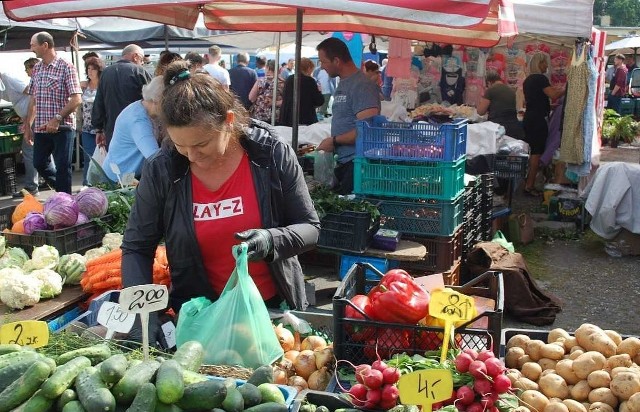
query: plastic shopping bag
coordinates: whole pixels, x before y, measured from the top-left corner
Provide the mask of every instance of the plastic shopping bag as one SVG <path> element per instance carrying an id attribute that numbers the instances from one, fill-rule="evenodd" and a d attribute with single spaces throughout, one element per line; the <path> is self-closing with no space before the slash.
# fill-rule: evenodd
<path id="1" fill-rule="evenodd" d="M 498 243 L 510 252 L 514 254 L 515 250 L 513 243 L 508 241 L 506 237 L 504 235 L 499 229 L 495 234 L 492 240 L 492 242 Z"/>
<path id="2" fill-rule="evenodd" d="M 96 147 L 92 155 L 90 163 L 87 172 L 87 180 L 91 185 L 95 185 L 99 183 L 108 182 L 110 181 L 108 177 L 104 171 L 102 167 L 107 154 L 106 148 L 102 146 L 96 146 Z"/>
<path id="3" fill-rule="evenodd" d="M 321 150 L 315 153 L 314 164 L 314 180 L 322 184 L 327 186 L 332 187 L 334 182 L 334 170 L 335 166 L 334 153 L 330 152 L 326 152 Z"/>
<path id="4" fill-rule="evenodd" d="M 214 303 L 203 297 L 195 298 L 184 304 L 180 310 L 176 332 L 177 346 L 191 340 L 199 341 L 203 346 L 205 352 L 204 363 L 215 365 L 239 365 L 244 367 L 253 368 L 272 363 L 284 355 L 273 328 L 268 311 L 256 286 L 248 272 L 247 250 L 245 243 L 233 248 L 233 253 L 236 259 L 236 267 L 228 281 L 219 299 Z"/>

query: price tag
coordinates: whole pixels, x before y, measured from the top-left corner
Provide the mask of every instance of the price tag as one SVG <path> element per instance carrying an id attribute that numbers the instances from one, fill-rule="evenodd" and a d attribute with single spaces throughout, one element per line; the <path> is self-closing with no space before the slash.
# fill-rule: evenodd
<path id="1" fill-rule="evenodd" d="M 445 361 L 450 339 L 453 334 L 454 327 L 454 323 L 460 321 L 467 321 L 473 318 L 473 314 L 474 302 L 473 298 L 449 289 L 437 290 L 432 292 L 429 304 L 429 314 L 434 317 L 445 320 L 445 326 L 443 343 L 441 357 L 441 364 Z"/>
<path id="2" fill-rule="evenodd" d="M 165 339 L 166 344 L 168 349 L 170 349 L 176 347 L 176 338 L 175 333 L 176 329 L 173 323 L 174 322 L 166 322 L 161 326 Z"/>
<path id="3" fill-rule="evenodd" d="M 128 333 L 131 329 L 135 320 L 135 314 L 123 312 L 119 304 L 114 302 L 103 302 L 98 313 L 97 322 L 107 328 L 107 333 L 105 338 L 110 340 L 115 332 L 124 333 Z"/>
<path id="4" fill-rule="evenodd" d="M 134 286 L 121 290 L 119 297 L 119 303 L 122 311 L 134 314 L 140 314 L 142 330 L 144 359 L 149 360 L 149 313 L 165 309 L 168 304 L 168 291 L 165 285 L 148 284 L 144 285 Z"/>
<path id="5" fill-rule="evenodd" d="M 423 406 L 423 411 L 431 411 L 433 404 L 450 398 L 453 390 L 453 378 L 450 370 L 444 369 L 429 369 L 427 370 L 422 370 L 403 375 L 398 382 L 398 386 L 401 403 L 407 405 L 419 405 Z"/>
<path id="6" fill-rule="evenodd" d="M 14 322 L 5 324 L 0 327 L 0 343 L 5 344 L 17 344 L 23 346 L 30 346 L 34 348 L 42 347 L 48 345 L 49 333 L 49 329 L 47 323 L 42 321 L 27 320 L 29 321 Z"/>

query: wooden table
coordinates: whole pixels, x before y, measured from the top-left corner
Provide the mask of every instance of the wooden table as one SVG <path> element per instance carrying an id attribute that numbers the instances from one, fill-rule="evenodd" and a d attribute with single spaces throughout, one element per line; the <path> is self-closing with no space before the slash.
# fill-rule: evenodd
<path id="1" fill-rule="evenodd" d="M 52 318 L 73 308 L 80 302 L 86 299 L 87 295 L 82 290 L 80 286 L 69 286 L 65 285 L 61 294 L 54 298 L 50 299 L 42 299 L 37 305 L 20 310 L 13 310 L 0 302 L 0 316 L 3 323 L 14 322 L 28 320 L 44 320 Z"/>
<path id="2" fill-rule="evenodd" d="M 393 260 L 409 262 L 419 261 L 425 258 L 427 254 L 427 250 L 425 246 L 417 242 L 401 239 L 399 242 L 395 251 L 389 251 L 368 247 L 364 252 L 346 251 L 342 252 L 331 249 L 327 249 L 320 247 L 317 249 L 323 252 L 334 253 L 339 255 L 344 253 L 350 255 L 375 257 Z"/>

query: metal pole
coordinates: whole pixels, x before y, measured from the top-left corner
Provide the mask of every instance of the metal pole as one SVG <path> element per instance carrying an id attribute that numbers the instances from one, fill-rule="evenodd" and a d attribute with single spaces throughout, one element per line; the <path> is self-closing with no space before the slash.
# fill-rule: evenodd
<path id="1" fill-rule="evenodd" d="M 292 146 L 294 150 L 297 150 L 298 144 L 298 136 L 300 97 L 301 76 L 300 71 L 301 48 L 302 38 L 302 23 L 304 10 L 300 8 L 297 8 L 296 19 L 296 29 L 295 60 L 293 106 L 294 109 L 292 119 Z"/>
<path id="2" fill-rule="evenodd" d="M 281 37 L 281 32 L 277 32 L 277 47 L 275 55 L 275 65 L 272 95 L 273 93 L 272 101 L 272 105 L 271 124 L 274 125 L 276 124 L 277 99 L 278 94 L 277 94 L 279 78 L 279 73 L 280 65 L 279 61 L 280 57 Z"/>

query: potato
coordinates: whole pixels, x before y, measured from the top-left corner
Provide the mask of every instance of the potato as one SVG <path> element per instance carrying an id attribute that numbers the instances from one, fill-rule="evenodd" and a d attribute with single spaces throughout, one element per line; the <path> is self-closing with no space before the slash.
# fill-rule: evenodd
<path id="1" fill-rule="evenodd" d="M 522 375 L 533 381 L 537 381 L 540 377 L 542 370 L 541 366 L 535 362 L 526 362 L 522 367 L 521 371 Z"/>
<path id="2" fill-rule="evenodd" d="M 526 345 L 530 338 L 529 336 L 522 334 L 519 334 L 512 336 L 508 341 L 506 346 L 507 350 L 513 347 L 519 347 L 523 349 L 523 350 L 526 349 Z"/>
<path id="3" fill-rule="evenodd" d="M 549 369 L 555 369 L 556 365 L 558 361 L 546 358 L 541 358 L 538 362 L 542 368 L 544 370 L 542 371 Z"/>
<path id="4" fill-rule="evenodd" d="M 617 368 L 613 368 L 610 372 L 610 375 L 612 379 L 616 377 L 619 373 L 626 372 L 634 372 L 634 370 L 629 367 L 615 367 Z"/>
<path id="5" fill-rule="evenodd" d="M 579 402 L 587 401 L 591 388 L 586 380 L 581 380 L 572 387 L 570 392 L 571 398 Z"/>
<path id="6" fill-rule="evenodd" d="M 569 390 L 566 382 L 560 375 L 554 374 L 550 374 L 543 376 L 539 379 L 538 383 L 540 390 L 545 396 L 550 397 L 556 397 L 562 399 L 566 399 L 569 395 Z"/>
<path id="7" fill-rule="evenodd" d="M 640 393 L 635 393 L 637 394 L 632 395 L 625 403 L 629 409 L 630 412 L 633 412 L 640 411 Z M 619 412 L 623 412 L 622 410 Z"/>
<path id="8" fill-rule="evenodd" d="M 613 377 L 610 384 L 610 388 L 614 395 L 618 397 L 622 400 L 627 400 L 634 394 L 640 392 L 640 375 L 634 372 L 620 372 Z"/>
<path id="9" fill-rule="evenodd" d="M 609 388 L 596 388 L 590 392 L 588 397 L 588 401 L 592 403 L 601 402 L 605 403 L 609 405 L 615 409 L 618 405 L 618 399 L 612 392 Z"/>
<path id="10" fill-rule="evenodd" d="M 608 358 L 604 369 L 612 370 L 617 367 L 628 367 L 632 366 L 633 362 L 630 355 L 626 354 L 621 354 L 612 356 Z"/>
<path id="11" fill-rule="evenodd" d="M 519 406 L 512 411 L 514 412 L 533 412 L 528 407 L 524 406 Z"/>
<path id="12" fill-rule="evenodd" d="M 620 403 L 619 407 L 618 412 L 634 412 L 628 404 L 628 401 L 624 401 Z"/>
<path id="13" fill-rule="evenodd" d="M 611 338 L 601 329 L 595 325 L 587 324 L 583 324 L 576 330 L 575 335 L 579 345 L 586 349 L 588 351 L 595 351 L 599 352 L 607 358 L 616 354 L 617 346 Z"/>
<path id="14" fill-rule="evenodd" d="M 567 399 L 563 400 L 563 402 L 568 408 L 568 412 L 587 412 L 587 408 L 579 402 L 575 400 L 571 399 Z"/>
<path id="15" fill-rule="evenodd" d="M 591 404 L 588 410 L 588 412 L 615 412 L 613 408 L 609 405 L 605 403 L 601 402 L 597 402 Z"/>
<path id="16" fill-rule="evenodd" d="M 525 356 L 520 357 L 517 362 L 517 367 L 518 369 L 522 369 L 523 365 L 526 363 L 532 362 L 531 361 L 529 355 L 523 355 Z"/>
<path id="17" fill-rule="evenodd" d="M 548 335 L 547 343 L 552 343 L 558 341 L 559 339 L 563 339 L 565 340 L 571 337 L 571 335 L 565 330 L 561 328 L 556 328 L 552 330 L 551 330 Z"/>
<path id="18" fill-rule="evenodd" d="M 513 347 L 508 349 L 505 358 L 505 364 L 507 368 L 513 368 L 517 367 L 519 358 L 525 355 L 525 350 L 519 347 Z"/>
<path id="19" fill-rule="evenodd" d="M 574 336 L 570 336 L 570 337 L 564 340 L 565 351 L 568 352 L 575 346 L 578 346 L 577 341 L 577 340 Z"/>
<path id="20" fill-rule="evenodd" d="M 569 411 L 568 407 L 561 402 L 551 402 L 545 407 L 544 412 L 569 412 Z"/>
<path id="21" fill-rule="evenodd" d="M 605 370 L 592 371 L 587 378 L 587 383 L 588 381 L 590 387 L 595 389 L 598 388 L 609 388 L 611 380 L 611 376 L 608 374 L 610 373 Z"/>
<path id="22" fill-rule="evenodd" d="M 582 379 L 586 379 L 590 373 L 596 370 L 600 370 L 604 367 L 606 360 L 605 356 L 601 353 L 594 351 L 590 351 L 584 353 L 573 360 L 573 369 L 575 373 L 578 377 Z"/>
<path id="23" fill-rule="evenodd" d="M 546 358 L 554 360 L 559 360 L 563 359 L 565 351 L 563 345 L 559 345 L 552 343 L 543 345 L 540 349 L 540 354 L 542 358 Z"/>
<path id="24" fill-rule="evenodd" d="M 555 369 L 546 369 L 544 370 L 543 370 L 540 376 L 541 377 L 552 374 L 556 374 L 557 376 L 557 373 Z"/>
<path id="25" fill-rule="evenodd" d="M 577 383 L 580 379 L 575 374 L 573 370 L 573 360 L 569 359 L 564 359 L 557 362 L 556 367 L 556 371 L 568 384 L 572 385 Z"/>
<path id="26" fill-rule="evenodd" d="M 539 385 L 535 382 L 525 377 L 521 377 L 515 381 L 512 386 L 515 388 L 523 390 L 536 390 L 536 392 L 539 388 Z"/>
<path id="27" fill-rule="evenodd" d="M 574 360 L 578 357 L 584 353 L 585 352 L 581 349 L 577 349 L 574 351 L 572 350 L 569 355 L 569 359 Z M 575 348 L 579 348 L 581 347 L 577 347 Z"/>
<path id="28" fill-rule="evenodd" d="M 613 341 L 616 346 L 620 345 L 623 339 L 619 333 L 613 330 L 604 330 L 605 334 Z"/>
<path id="29" fill-rule="evenodd" d="M 520 404 L 529 408 L 533 412 L 544 412 L 545 407 L 549 404 L 548 398 L 544 395 L 536 390 L 525 390 L 520 396 Z"/>
<path id="30" fill-rule="evenodd" d="M 536 361 L 537 361 L 542 357 L 540 353 L 541 348 L 546 344 L 543 341 L 539 340 L 529 340 L 531 341 L 527 342 L 527 346 L 525 350 L 526 354 L 530 356 L 531 360 Z"/>
<path id="31" fill-rule="evenodd" d="M 625 339 L 618 345 L 617 350 L 617 354 L 628 354 L 631 358 L 635 358 L 640 352 L 640 338 L 634 337 L 630 337 Z"/>

